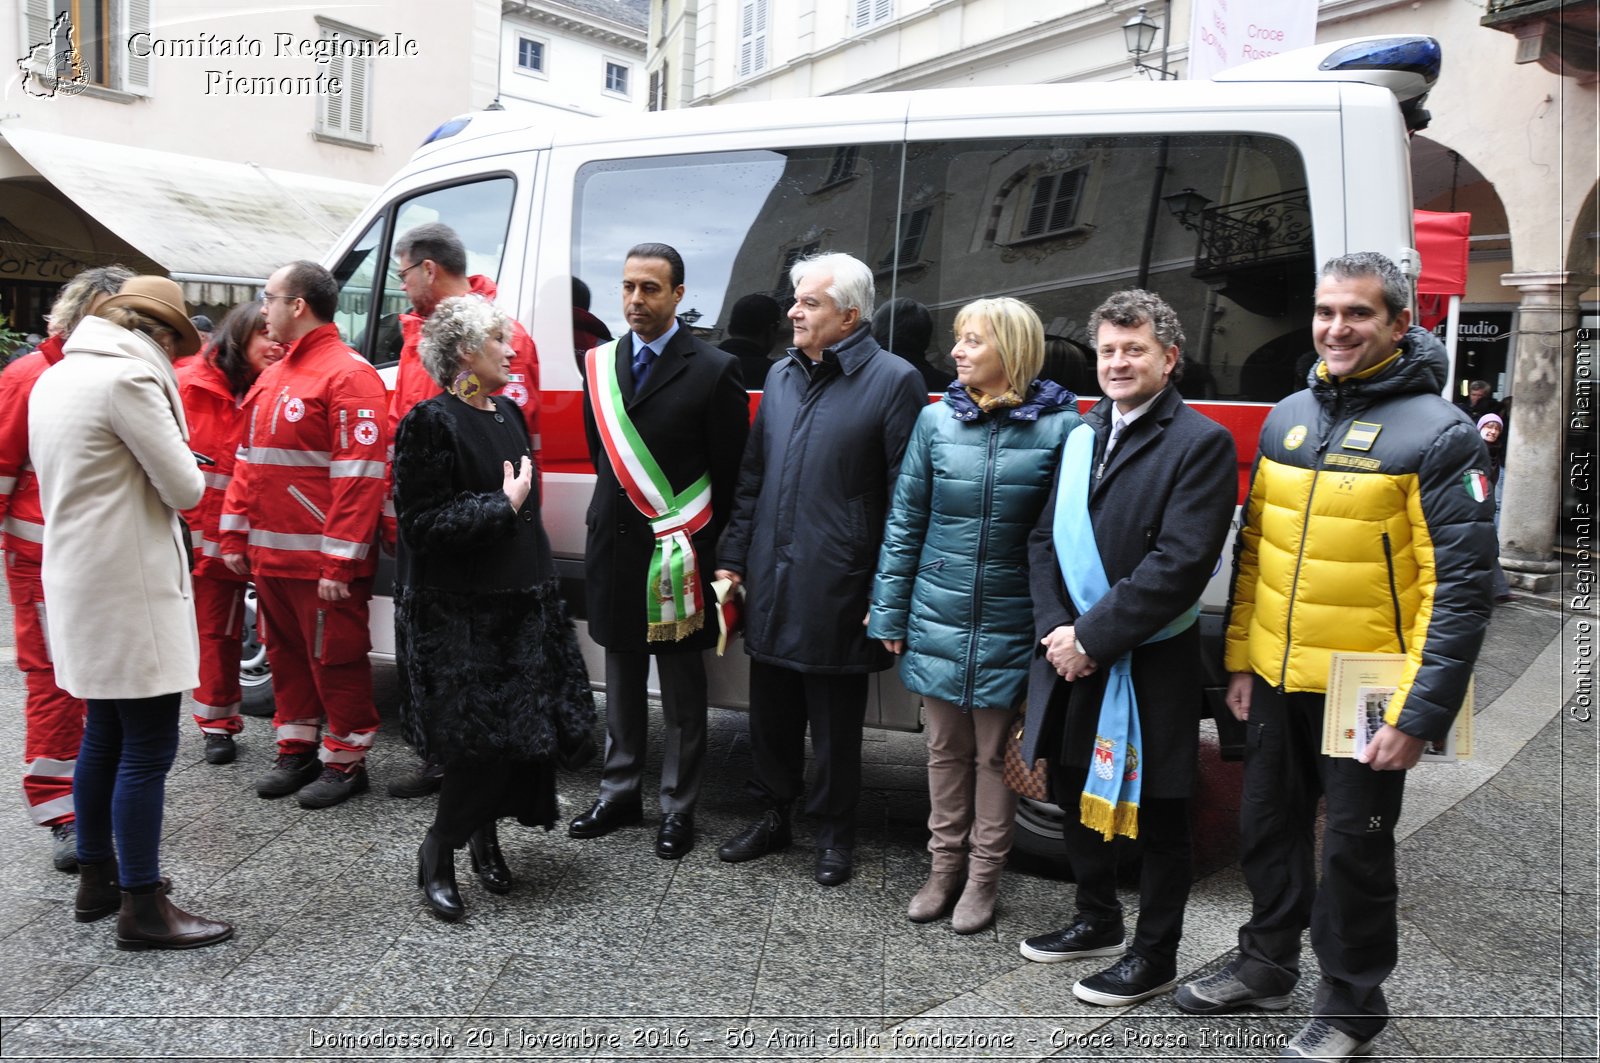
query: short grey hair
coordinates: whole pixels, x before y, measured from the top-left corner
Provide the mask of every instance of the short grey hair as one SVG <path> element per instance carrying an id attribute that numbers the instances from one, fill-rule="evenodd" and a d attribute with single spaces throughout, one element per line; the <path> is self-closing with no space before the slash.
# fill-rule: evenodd
<path id="1" fill-rule="evenodd" d="M 118 294 L 123 283 L 136 275 L 132 270 L 119 264 L 109 266 L 90 268 L 78 274 L 60 290 L 49 312 L 49 332 L 65 337 L 70 334 L 88 313 L 90 306 L 98 295 L 112 296 Z"/>
<path id="2" fill-rule="evenodd" d="M 1105 323 L 1130 330 L 1149 325 L 1155 338 L 1162 348 L 1177 346 L 1179 355 L 1171 374 L 1171 381 L 1175 383 L 1182 378 L 1185 361 L 1182 353 L 1185 337 L 1177 314 L 1162 298 L 1150 291 L 1134 288 L 1113 293 L 1092 312 L 1088 324 L 1088 330 L 1098 351 L 1098 330 Z"/>
<path id="3" fill-rule="evenodd" d="M 416 225 L 397 239 L 391 253 L 396 257 L 405 257 L 413 265 L 425 260 L 433 260 L 443 272 L 455 276 L 464 276 L 468 268 L 467 254 L 463 241 L 453 229 L 443 223 L 434 222 Z"/>
<path id="4" fill-rule="evenodd" d="M 1333 258 L 1323 265 L 1318 277 L 1318 287 L 1325 280 L 1331 278 L 1346 280 L 1372 278 L 1380 282 L 1386 309 L 1391 319 L 1410 306 L 1410 285 L 1395 263 L 1385 255 L 1377 252 L 1356 252 Z"/>
<path id="5" fill-rule="evenodd" d="M 790 270 L 790 284 L 797 288 L 803 280 L 815 273 L 831 274 L 832 282 L 825 291 L 841 313 L 858 307 L 862 321 L 870 320 L 874 311 L 875 289 L 873 273 L 863 262 L 845 253 L 826 252 L 798 260 Z"/>
<path id="6" fill-rule="evenodd" d="M 508 315 L 479 295 L 470 294 L 442 300 L 425 322 L 419 346 L 419 356 L 424 369 L 439 386 L 448 390 L 462 370 L 464 359 L 481 351 L 491 337 L 509 338 L 511 323 Z"/>

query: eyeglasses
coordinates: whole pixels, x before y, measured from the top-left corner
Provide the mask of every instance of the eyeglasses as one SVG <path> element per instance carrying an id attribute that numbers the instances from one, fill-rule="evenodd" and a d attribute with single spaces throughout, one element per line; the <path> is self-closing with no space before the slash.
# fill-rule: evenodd
<path id="1" fill-rule="evenodd" d="M 268 304 L 275 299 L 290 300 L 299 299 L 303 297 L 296 295 L 276 295 L 263 292 L 260 298 L 261 303 Z"/>
<path id="2" fill-rule="evenodd" d="M 403 282 L 408 272 L 418 267 L 428 260 L 423 259 L 399 270 L 397 276 Z"/>

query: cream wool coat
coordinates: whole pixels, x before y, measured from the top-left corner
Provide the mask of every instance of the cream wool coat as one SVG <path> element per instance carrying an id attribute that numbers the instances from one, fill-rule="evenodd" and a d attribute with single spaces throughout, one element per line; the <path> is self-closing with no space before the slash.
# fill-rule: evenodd
<path id="1" fill-rule="evenodd" d="M 188 435 L 173 368 L 162 350 L 147 337 L 92 316 L 85 319 L 66 341 L 64 358 L 40 376 L 30 400 L 30 455 L 38 476 L 45 519 L 43 579 L 48 636 L 57 682 L 73 696 L 88 699 L 128 699 L 152 697 L 192 689 L 198 682 L 198 639 L 188 562 L 189 549 L 176 511 L 196 506 L 204 490 L 203 476 L 186 442 Z"/>

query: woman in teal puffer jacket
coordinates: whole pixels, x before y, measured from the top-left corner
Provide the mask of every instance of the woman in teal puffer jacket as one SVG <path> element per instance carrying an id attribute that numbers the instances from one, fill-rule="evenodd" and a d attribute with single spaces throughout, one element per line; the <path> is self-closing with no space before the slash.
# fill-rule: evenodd
<path id="1" fill-rule="evenodd" d="M 1013 839 L 1016 799 L 1001 778 L 1007 724 L 1023 696 L 1034 644 L 1026 541 L 1044 506 L 1065 436 L 1080 423 L 1072 393 L 1049 381 L 1036 380 L 1044 355 L 1043 327 L 1032 308 L 1013 298 L 993 298 L 969 303 L 955 318 L 957 378 L 941 401 L 922 410 L 905 451 L 881 550 L 867 632 L 901 657 L 900 673 L 907 688 L 922 695 L 928 730 L 932 874 L 907 908 L 910 920 L 923 923 L 940 917 L 959 893 L 951 924 L 958 933 L 974 933 L 991 923 L 1000 875 Z"/>

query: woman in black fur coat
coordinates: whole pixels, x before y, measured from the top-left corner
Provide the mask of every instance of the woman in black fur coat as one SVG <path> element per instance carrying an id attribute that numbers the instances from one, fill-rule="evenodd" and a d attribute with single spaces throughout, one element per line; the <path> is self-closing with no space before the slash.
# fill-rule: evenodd
<path id="1" fill-rule="evenodd" d="M 507 382 L 511 350 L 502 342 L 510 323 L 498 309 L 476 295 L 443 300 L 423 327 L 420 361 L 445 392 L 414 407 L 397 428 L 393 468 L 400 546 L 395 612 L 404 733 L 419 753 L 446 765 L 436 817 L 419 850 L 418 880 L 428 906 L 445 920 L 459 920 L 465 911 L 455 881 L 454 850 L 466 844 L 480 882 L 493 893 L 509 892 L 511 877 L 498 845 L 495 820 L 506 816 L 548 829 L 556 821 L 555 770 L 590 745 L 595 710 L 576 636 L 557 590 L 551 551 L 543 528 L 526 424 L 516 403 L 492 394 Z"/>

